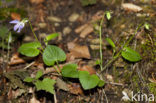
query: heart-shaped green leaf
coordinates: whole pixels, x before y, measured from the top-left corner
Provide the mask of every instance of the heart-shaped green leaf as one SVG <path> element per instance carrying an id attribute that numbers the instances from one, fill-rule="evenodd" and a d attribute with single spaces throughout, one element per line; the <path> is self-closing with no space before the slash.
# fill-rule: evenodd
<path id="1" fill-rule="evenodd" d="M 94 75 L 90 75 L 89 72 L 85 71 L 79 71 L 79 79 L 82 86 L 85 90 L 91 89 L 96 87 L 98 84 L 100 80 L 97 75 L 93 74 Z"/>
<path id="2" fill-rule="evenodd" d="M 122 53 L 121 51 L 121 56 L 122 54 L 123 58 L 131 62 L 136 62 L 141 60 L 141 57 L 139 53 L 128 47 L 124 47 Z"/>
<path id="3" fill-rule="evenodd" d="M 41 70 L 39 70 L 36 75 L 35 78 L 35 79 L 39 79 L 43 74 L 43 71 Z"/>
<path id="4" fill-rule="evenodd" d="M 61 71 L 62 75 L 62 76 L 67 77 L 74 78 L 78 78 L 78 76 L 77 65 L 75 64 L 68 64 L 64 66 L 63 67 Z"/>
<path id="5" fill-rule="evenodd" d="M 54 85 L 56 82 L 56 81 L 49 78 L 44 78 L 43 81 L 37 80 L 35 83 L 35 85 L 38 91 L 40 90 L 44 90 L 50 93 L 54 94 Z"/>
<path id="6" fill-rule="evenodd" d="M 47 45 L 47 46 L 44 51 L 43 54 L 43 60 L 46 65 L 50 66 L 54 65 L 54 63 L 58 61 L 62 61 L 66 60 L 66 55 L 63 50 L 56 46 L 52 45 Z"/>
<path id="7" fill-rule="evenodd" d="M 18 52 L 19 52 L 24 55 L 30 57 L 34 57 L 38 55 L 39 55 L 40 51 L 37 49 L 42 46 L 41 45 L 39 42 L 30 42 L 32 43 L 28 43 L 22 44 L 18 50 Z"/>

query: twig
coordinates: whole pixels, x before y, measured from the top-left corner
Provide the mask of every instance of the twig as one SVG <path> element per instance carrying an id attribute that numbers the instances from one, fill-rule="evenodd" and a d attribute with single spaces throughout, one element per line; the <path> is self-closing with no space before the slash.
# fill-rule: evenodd
<path id="1" fill-rule="evenodd" d="M 31 66 L 36 62 L 34 60 L 33 62 L 29 64 L 25 67 L 23 68 L 25 69 L 29 68 Z"/>
<path id="2" fill-rule="evenodd" d="M 109 103 L 108 100 L 107 96 L 104 89 L 102 89 L 102 90 L 104 94 L 106 99 L 106 103 Z"/>
<path id="3" fill-rule="evenodd" d="M 56 93 L 54 92 L 53 96 L 54 94 L 54 103 L 57 103 Z"/>

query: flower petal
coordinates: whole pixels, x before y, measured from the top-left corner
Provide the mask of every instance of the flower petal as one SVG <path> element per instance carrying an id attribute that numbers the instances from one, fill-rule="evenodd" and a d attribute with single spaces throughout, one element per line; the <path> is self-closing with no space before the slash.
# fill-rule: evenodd
<path id="1" fill-rule="evenodd" d="M 19 27 L 17 32 L 19 33 L 21 31 L 21 27 L 20 29 Z"/>
<path id="2" fill-rule="evenodd" d="M 8 23 L 11 23 L 16 24 L 20 22 L 20 21 L 17 20 L 13 20 Z"/>
<path id="3" fill-rule="evenodd" d="M 15 31 L 19 28 L 19 24 L 16 24 L 14 27 L 14 31 Z"/>
<path id="4" fill-rule="evenodd" d="M 17 30 L 18 34 L 24 27 L 24 25 L 22 23 L 20 26 L 19 24 L 18 31 Z"/>

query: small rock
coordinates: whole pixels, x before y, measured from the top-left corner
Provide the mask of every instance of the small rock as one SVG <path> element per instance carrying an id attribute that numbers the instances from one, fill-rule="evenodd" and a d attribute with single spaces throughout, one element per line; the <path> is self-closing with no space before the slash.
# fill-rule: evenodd
<path id="1" fill-rule="evenodd" d="M 80 15 L 77 13 L 73 13 L 73 14 L 69 16 L 68 20 L 71 22 L 72 22 L 76 21 L 79 17 Z"/>
<path id="2" fill-rule="evenodd" d="M 24 41 L 29 42 L 29 41 L 33 41 L 35 39 L 30 36 L 26 36 L 24 39 Z"/>
<path id="3" fill-rule="evenodd" d="M 55 28 L 56 27 L 59 27 L 61 25 L 58 23 L 54 23 Z"/>
<path id="4" fill-rule="evenodd" d="M 100 49 L 100 45 L 90 45 L 90 48 L 93 50 L 99 50 Z"/>
<path id="5" fill-rule="evenodd" d="M 40 28 L 44 28 L 48 25 L 45 23 L 39 23 L 38 26 Z"/>
<path id="6" fill-rule="evenodd" d="M 40 33 L 39 36 L 39 38 L 45 38 L 46 37 L 46 33 Z"/>
<path id="7" fill-rule="evenodd" d="M 54 16 L 50 16 L 46 18 L 51 22 L 62 22 L 62 20 L 58 17 Z"/>
<path id="8" fill-rule="evenodd" d="M 66 35 L 70 33 L 72 31 L 70 27 L 65 27 L 63 30 L 63 34 Z"/>
<path id="9" fill-rule="evenodd" d="M 138 12 L 143 10 L 141 7 L 131 3 L 124 3 L 121 5 L 125 10 L 129 11 Z"/>

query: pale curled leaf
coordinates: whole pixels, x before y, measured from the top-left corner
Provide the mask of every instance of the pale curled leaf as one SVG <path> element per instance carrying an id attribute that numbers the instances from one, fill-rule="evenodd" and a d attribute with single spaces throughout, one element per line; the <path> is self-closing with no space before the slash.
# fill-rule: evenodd
<path id="1" fill-rule="evenodd" d="M 133 11 L 134 12 L 138 12 L 144 10 L 139 6 L 135 5 L 131 3 L 123 3 L 122 6 L 125 10 Z"/>

